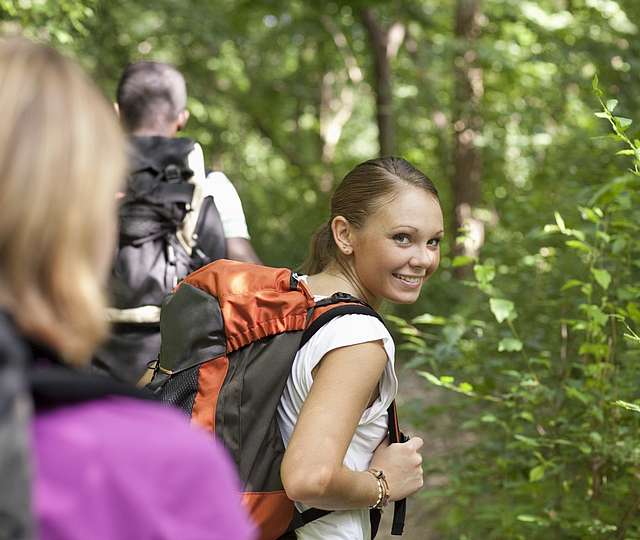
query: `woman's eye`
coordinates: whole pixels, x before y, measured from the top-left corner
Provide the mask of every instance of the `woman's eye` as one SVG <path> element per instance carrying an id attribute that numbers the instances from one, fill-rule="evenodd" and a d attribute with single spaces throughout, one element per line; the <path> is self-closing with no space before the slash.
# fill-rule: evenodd
<path id="1" fill-rule="evenodd" d="M 439 246 L 441 239 L 439 238 L 431 238 L 427 243 L 427 245 L 435 247 Z"/>
<path id="2" fill-rule="evenodd" d="M 408 244 L 410 241 L 410 237 L 408 234 L 404 233 L 399 233 L 393 236 L 394 240 L 400 244 Z"/>

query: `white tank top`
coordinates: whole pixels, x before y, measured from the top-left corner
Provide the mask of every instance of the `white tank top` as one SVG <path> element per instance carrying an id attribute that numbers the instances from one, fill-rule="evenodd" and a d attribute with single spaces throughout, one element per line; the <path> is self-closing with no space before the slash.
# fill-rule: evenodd
<path id="1" fill-rule="evenodd" d="M 375 317 L 357 314 L 350 314 L 337 317 L 322 327 L 297 353 L 278 408 L 278 421 L 285 445 L 287 446 L 303 404 L 313 383 L 312 370 L 329 351 L 340 347 L 381 340 L 389 360 L 379 383 L 379 396 L 371 406 L 364 411 L 344 458 L 344 465 L 353 471 L 363 471 L 368 469 L 374 451 L 387 434 L 388 424 L 387 409 L 396 396 L 398 384 L 394 368 L 394 344 L 391 336 L 383 324 Z M 347 511 L 335 511 L 297 530 L 297 538 L 305 540 L 365 540 L 371 537 L 368 508 Z M 302 512 L 308 508 L 297 502 L 296 507 Z M 363 358 L 363 370 L 367 360 Z"/>

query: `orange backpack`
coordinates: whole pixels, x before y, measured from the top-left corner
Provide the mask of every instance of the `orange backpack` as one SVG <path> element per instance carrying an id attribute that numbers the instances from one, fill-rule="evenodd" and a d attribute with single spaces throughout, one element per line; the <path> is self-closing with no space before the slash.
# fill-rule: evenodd
<path id="1" fill-rule="evenodd" d="M 149 388 L 164 401 L 179 407 L 190 416 L 193 423 L 215 434 L 224 444 L 235 461 L 243 486 L 243 502 L 261 532 L 260 540 L 275 540 L 330 511 L 312 509 L 300 514 L 285 493 L 280 476 L 280 466 L 285 449 L 278 425 L 276 411 L 296 353 L 317 330 L 336 316 L 355 313 L 370 315 L 382 320 L 374 310 L 362 302 L 344 293 L 316 302 L 296 274 L 287 269 L 279 269 L 219 259 L 187 276 L 163 303 L 160 324 L 162 340 L 159 359 Z M 391 442 L 402 442 L 404 437 L 398 430 L 395 402 L 389 409 L 389 434 Z M 403 534 L 405 500 L 396 503 L 392 534 Z M 378 511 L 372 511 L 372 533 L 376 532 L 380 516 Z"/>

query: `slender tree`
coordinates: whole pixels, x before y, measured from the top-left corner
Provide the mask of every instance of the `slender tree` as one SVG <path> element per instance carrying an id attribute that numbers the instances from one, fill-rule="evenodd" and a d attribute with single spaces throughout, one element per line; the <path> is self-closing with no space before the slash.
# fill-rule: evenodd
<path id="1" fill-rule="evenodd" d="M 395 150 L 395 129 L 392 96 L 392 81 L 390 60 L 395 57 L 405 35 L 405 26 L 398 22 L 394 23 L 387 29 L 384 28 L 370 8 L 360 10 L 360 17 L 367 32 L 373 57 L 374 71 L 374 87 L 376 98 L 376 114 L 379 133 L 380 155 L 392 155 Z"/>
<path id="2" fill-rule="evenodd" d="M 483 125 L 479 109 L 484 91 L 482 69 L 478 64 L 478 56 L 475 46 L 480 30 L 481 0 L 457 0 L 456 4 L 454 28 L 457 46 L 457 51 L 454 57 L 454 97 L 452 107 L 452 120 L 454 137 L 452 190 L 454 206 L 454 221 L 457 230 L 463 231 L 464 241 L 457 244 L 455 253 L 475 258 L 484 240 L 484 223 L 474 216 L 474 210 L 481 201 L 482 157 L 476 143 Z M 465 274 L 462 270 L 458 274 Z"/>

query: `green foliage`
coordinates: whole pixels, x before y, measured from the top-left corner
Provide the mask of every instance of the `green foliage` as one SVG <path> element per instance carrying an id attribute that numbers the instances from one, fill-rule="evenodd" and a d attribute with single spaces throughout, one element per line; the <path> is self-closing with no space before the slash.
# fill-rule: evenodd
<path id="1" fill-rule="evenodd" d="M 425 500 L 442 538 L 477 539 L 546 538 L 638 538 L 638 455 L 633 444 L 639 421 L 640 291 L 638 247 L 638 145 L 631 120 L 640 106 L 639 2 L 635 0 L 484 0 L 476 51 L 484 93 L 479 113 L 483 208 L 475 209 L 486 228 L 486 239 L 472 281 L 462 285 L 454 280 L 455 269 L 478 261 L 450 254 L 456 237 L 452 225 L 452 117 L 455 104 L 454 59 L 464 44 L 454 36 L 455 3 L 434 0 L 305 2 L 301 0 L 258 2 L 231 0 L 0 0 L 0 28 L 4 34 L 19 31 L 63 49 L 86 67 L 111 100 L 122 68 L 132 60 L 153 59 L 176 63 L 188 82 L 191 117 L 185 134 L 202 142 L 208 166 L 225 171 L 240 191 L 256 250 L 269 265 L 296 266 L 303 260 L 311 232 L 327 218 L 329 191 L 356 162 L 376 156 L 375 62 L 359 10 L 370 7 L 383 28 L 398 23 L 405 35 L 390 63 L 397 151 L 427 173 L 438 185 L 446 221 L 441 267 L 416 305 L 393 308 L 410 369 L 418 371 L 426 393 L 435 385 L 452 394 L 449 407 L 427 408 L 418 428 L 454 422 L 463 441 L 460 452 L 427 464 L 449 480 L 445 486 L 426 490 Z M 329 126 L 340 126 L 334 143 L 328 139 Z M 593 116 L 594 89 L 601 107 Z"/>
<path id="2" fill-rule="evenodd" d="M 470 308 L 466 314 L 455 313 L 447 318 L 430 314 L 416 317 L 411 324 L 397 322 L 412 357 L 410 364 L 430 384 L 453 391 L 457 396 L 455 406 L 443 411 L 473 443 L 428 464 L 431 473 L 445 474 L 447 485 L 425 495 L 426 503 L 441 509 L 439 525 L 444 538 L 547 539 L 640 538 L 640 448 L 637 441 L 640 424 L 640 286 L 640 172 L 640 142 L 629 135 L 630 120 L 614 115 L 618 102 L 605 99 L 595 78 L 594 89 L 602 109 L 595 116 L 608 121 L 615 141 L 625 147 L 615 153 L 631 158 L 631 167 L 621 175 L 604 178 L 578 201 L 577 218 L 567 218 L 556 210 L 553 223 L 541 226 L 535 234 L 535 250 L 548 255 L 543 259 L 531 254 L 536 264 L 502 262 L 498 256 L 475 266 L 475 279 L 466 284 Z M 509 273 L 497 271 L 503 264 L 509 264 Z"/>
<path id="3" fill-rule="evenodd" d="M 21 29 L 29 36 L 36 39 L 50 41 L 61 46 L 69 45 L 79 36 L 87 36 L 86 22 L 95 15 L 95 10 L 98 0 L 0 0 L 0 20 L 3 24 L 2 29 L 6 32 L 15 33 Z M 9 23 L 14 22 L 14 27 Z"/>

